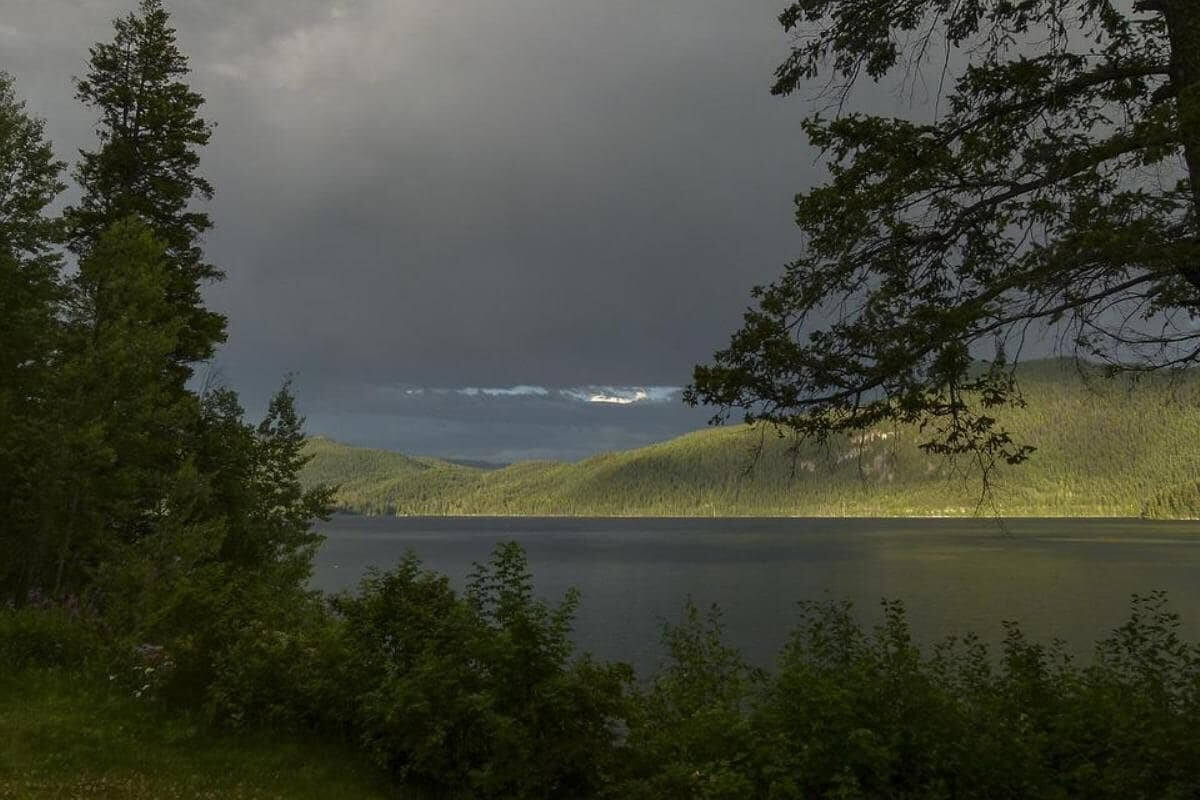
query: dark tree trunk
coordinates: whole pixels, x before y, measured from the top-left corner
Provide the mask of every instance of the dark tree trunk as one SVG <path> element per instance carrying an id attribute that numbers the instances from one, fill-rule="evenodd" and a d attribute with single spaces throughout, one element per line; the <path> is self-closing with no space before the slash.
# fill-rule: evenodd
<path id="1" fill-rule="evenodd" d="M 1196 221 L 1194 235 L 1200 246 L 1200 0 L 1138 0 L 1134 5 L 1135 11 L 1161 13 L 1166 21 L 1171 51 L 1171 79 L 1168 96 L 1174 96 L 1178 105 L 1181 141 L 1185 163 L 1187 169 Z M 1200 290 L 1200 263 L 1179 265 L 1179 273 Z"/>
<path id="2" fill-rule="evenodd" d="M 1161 7 L 1165 14 L 1169 32 L 1172 55 L 1172 81 L 1177 101 L 1185 162 L 1188 169 L 1193 200 L 1198 219 L 1200 219 L 1200 0 L 1166 0 Z M 1200 229 L 1196 233 L 1200 239 Z"/>

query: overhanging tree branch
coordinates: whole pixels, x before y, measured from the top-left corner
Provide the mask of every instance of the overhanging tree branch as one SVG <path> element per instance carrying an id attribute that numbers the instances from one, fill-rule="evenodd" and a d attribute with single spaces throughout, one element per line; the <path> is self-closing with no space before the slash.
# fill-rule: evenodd
<path id="1" fill-rule="evenodd" d="M 938 29 L 948 48 L 957 48 L 968 63 L 951 85 L 948 117 L 928 124 L 861 114 L 804 122 L 811 141 L 828 156 L 831 180 L 796 197 L 796 221 L 806 235 L 806 251 L 775 284 L 758 289 L 742 328 L 708 366 L 698 366 L 687 399 L 733 410 L 816 437 L 897 420 L 930 423 L 933 452 L 981 449 L 991 457 L 1020 460 L 1028 453 L 984 415 L 970 415 L 971 397 L 989 406 L 1020 400 L 1016 385 L 972 361 L 982 342 L 996 340 L 995 364 L 1008 364 L 1004 343 L 1010 335 L 1022 340 L 1030 324 L 1084 323 L 1071 338 L 1114 363 L 1130 344 L 1165 347 L 1158 366 L 1174 366 L 1200 332 L 1134 322 L 1175 310 L 1200 311 L 1200 87 L 1200 3 L 1183 0 L 1139 3 L 1138 11 L 1163 11 L 1163 19 L 1139 20 L 1104 3 L 1065 4 L 1057 0 L 992 3 L 922 0 L 863 3 L 852 0 L 798 0 L 780 17 L 786 29 L 798 31 L 793 53 L 777 71 L 774 92 L 785 95 L 825 70 L 852 83 L 860 74 L 878 79 L 899 65 L 904 33 L 913 33 L 920 49 Z M 1192 180 L 1175 159 L 1182 150 Z"/>

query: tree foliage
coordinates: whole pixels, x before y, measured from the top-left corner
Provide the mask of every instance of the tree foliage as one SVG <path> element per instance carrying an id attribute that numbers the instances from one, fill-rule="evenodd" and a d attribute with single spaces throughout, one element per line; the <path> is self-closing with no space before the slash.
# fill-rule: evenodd
<path id="1" fill-rule="evenodd" d="M 774 284 L 756 289 L 742 327 L 710 365 L 697 366 L 687 399 L 720 407 L 718 421 L 734 409 L 814 438 L 900 421 L 926 425 L 926 449 L 936 453 L 975 453 L 987 463 L 1023 461 L 1033 449 L 997 424 L 990 409 L 1023 401 L 1012 371 L 1028 335 L 1054 331 L 1061 347 L 1121 370 L 1148 370 L 1187 364 L 1200 358 L 1200 220 L 1200 6 L 1190 0 L 1149 0 L 1129 6 L 1107 0 L 890 0 L 873 4 L 845 0 L 803 0 L 790 4 L 780 20 L 796 37 L 791 55 L 777 70 L 774 93 L 789 96 L 823 74 L 838 111 L 808 117 L 803 130 L 827 158 L 830 181 L 796 197 L 796 222 L 805 234 L 805 251 Z M 927 121 L 845 111 L 855 83 L 901 72 L 915 85 L 932 60 L 936 89 Z"/>
<path id="2" fill-rule="evenodd" d="M 607 796 L 637 798 L 772 798 L 1061 798 L 1190 797 L 1200 790 L 1196 740 L 1188 732 L 1200 712 L 1200 652 L 1179 638 L 1180 622 L 1160 593 L 1134 597 L 1129 621 L 1097 644 L 1092 664 L 1078 665 L 1057 643 L 1049 647 L 1030 641 L 1015 624 L 1007 625 L 1003 643 L 996 651 L 971 634 L 924 647 L 915 642 L 901 603 L 883 602 L 883 623 L 865 630 L 847 603 L 800 603 L 799 621 L 777 659 L 774 672 L 760 680 L 729 680 L 729 665 L 738 662 L 721 643 L 720 626 L 703 625 L 691 608 L 680 626 L 669 631 L 670 659 L 632 717 L 623 750 L 624 778 Z"/>
<path id="3" fill-rule="evenodd" d="M 156 669 L 161 688 L 194 703 L 204 699 L 250 631 L 290 626 L 313 601 L 305 586 L 319 539 L 311 524 L 328 513 L 329 492 L 300 486 L 299 472 L 305 463 L 303 425 L 287 383 L 271 401 L 261 424 L 248 424 L 235 391 L 218 387 L 196 392 L 186 383 L 195 360 L 209 356 L 223 336 L 223 319 L 203 306 L 199 285 L 220 275 L 204 258 L 199 237 L 211 224 L 191 203 L 212 193 L 196 169 L 211 128 L 197 113 L 204 100 L 183 81 L 188 69 L 160 0 L 142 0 L 137 13 L 115 20 L 115 40 L 93 47 L 87 77 L 77 82 L 78 98 L 100 111 L 99 148 L 84 154 L 76 172 L 83 198 L 60 222 L 45 211 L 62 186 L 41 123 L 27 118 L 6 77 L 0 78 L 0 323 L 0 523 L 5 549 L 0 564 L 0 601 L 22 608 L 53 602 L 93 616 L 115 659 L 143 671 Z M 76 257 L 75 270 L 60 275 L 58 247 L 66 243 Z"/>
<path id="4" fill-rule="evenodd" d="M 568 634 L 579 599 L 573 590 L 554 608 L 535 598 L 524 550 L 513 541 L 498 545 L 488 563 L 477 565 L 464 595 L 456 594 L 445 576 L 426 570 L 411 553 L 390 571 L 369 573 L 355 595 L 338 595 L 332 603 L 344 624 L 341 695 L 335 712 L 381 766 L 440 797 L 505 798 L 575 798 L 596 796 L 606 776 L 617 769 L 611 746 L 625 711 L 626 691 L 633 672 L 627 665 L 596 663 L 587 656 L 576 656 Z"/>
<path id="5" fill-rule="evenodd" d="M 194 404 L 175 389 L 170 378 L 171 358 L 182 326 L 166 296 L 168 276 L 163 247 L 139 218 L 131 217 L 112 226 L 86 255 L 68 287 L 70 306 L 63 318 L 62 357 L 52 376 L 57 412 L 54 450 L 47 455 L 54 475 L 35 490 L 56 498 L 44 513 L 45 535 L 53 540 L 52 574 L 40 585 L 50 593 L 79 592 L 90 582 L 92 570 L 107 557 L 118 542 L 131 542 L 149 534 L 165 514 L 160 500 L 167 494 L 179 461 L 180 443 Z"/>
<path id="6" fill-rule="evenodd" d="M 81 256 L 87 253 L 111 225 L 132 214 L 144 220 L 165 248 L 169 274 L 168 297 L 183 323 L 173 355 L 180 377 L 190 376 L 189 363 L 212 357 L 215 346 L 224 340 L 224 317 L 205 308 L 200 293 L 202 283 L 219 278 L 222 272 L 205 260 L 199 237 L 213 225 L 208 215 L 192 206 L 194 200 L 211 198 L 212 186 L 198 174 L 199 150 L 208 143 L 213 127 L 198 114 L 205 100 L 184 81 L 190 71 L 161 0 L 142 0 L 137 12 L 116 20 L 114 39 L 91 47 L 87 75 L 76 82 L 77 98 L 100 113 L 96 131 L 100 145 L 93 151 L 83 151 L 75 174 L 84 195 L 68 212 L 72 249 Z"/>
<path id="7" fill-rule="evenodd" d="M 63 168 L 44 137 L 44 123 L 27 115 L 8 75 L 0 72 L 0 520 L 0 553 L 0 581 L 29 586 L 32 579 L 28 568 L 36 555 L 30 551 L 33 530 L 40 528 L 47 504 L 40 491 L 51 476 L 42 468 L 46 461 L 41 457 L 54 442 L 48 430 L 54 418 L 50 368 L 58 342 L 57 316 L 62 298 L 59 277 L 60 260 L 54 249 L 59 230 L 46 208 L 63 188 L 59 177 Z"/>

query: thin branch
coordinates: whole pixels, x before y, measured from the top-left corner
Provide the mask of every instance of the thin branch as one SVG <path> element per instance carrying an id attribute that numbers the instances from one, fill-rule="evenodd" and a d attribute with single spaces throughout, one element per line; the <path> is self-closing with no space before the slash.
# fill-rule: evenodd
<path id="1" fill-rule="evenodd" d="M 1118 80 L 1141 77 L 1170 76 L 1170 65 L 1158 64 L 1139 67 L 1123 67 L 1111 64 L 1106 64 L 1064 83 L 1051 87 L 1047 92 L 1028 100 L 1001 105 L 981 112 L 959 126 L 946 131 L 939 140 L 947 143 L 980 126 L 987 124 L 1005 116 L 1037 108 L 1055 100 L 1061 100 L 1093 87 Z"/>

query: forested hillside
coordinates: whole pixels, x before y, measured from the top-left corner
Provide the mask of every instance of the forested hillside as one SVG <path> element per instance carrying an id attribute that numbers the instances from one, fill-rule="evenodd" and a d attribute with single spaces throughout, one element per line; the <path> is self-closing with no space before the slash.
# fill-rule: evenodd
<path id="1" fill-rule="evenodd" d="M 307 484 L 338 485 L 337 503 L 344 509 L 373 514 L 732 515 L 940 515 L 973 514 L 1036 515 L 1193 516 L 1200 514 L 1200 375 L 1149 376 L 1136 383 L 1104 380 L 1096 371 L 1053 359 L 1022 366 L 1019 379 L 1028 405 L 998 414 L 1017 440 L 1038 447 L 1028 463 L 996 468 L 985 496 L 978 464 L 968 460 L 948 461 L 920 450 L 921 432 L 913 426 L 878 429 L 854 440 L 844 439 L 823 447 L 806 444 L 792 457 L 789 441 L 770 430 L 737 425 L 700 431 L 641 449 L 599 455 L 577 463 L 525 462 L 497 470 L 482 470 L 438 460 L 356 448 L 316 437 L 307 444 L 313 459 L 302 475 Z"/>

